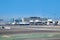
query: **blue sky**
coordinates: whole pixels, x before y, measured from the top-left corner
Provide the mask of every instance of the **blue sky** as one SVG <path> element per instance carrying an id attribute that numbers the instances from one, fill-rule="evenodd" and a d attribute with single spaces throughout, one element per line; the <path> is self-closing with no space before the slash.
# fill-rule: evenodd
<path id="1" fill-rule="evenodd" d="M 55 18 L 59 18 L 60 16 L 60 0 L 0 0 L 0 18 L 10 18 L 15 17 L 13 18 L 22 17 L 28 17 L 33 16 L 46 17 Z"/>

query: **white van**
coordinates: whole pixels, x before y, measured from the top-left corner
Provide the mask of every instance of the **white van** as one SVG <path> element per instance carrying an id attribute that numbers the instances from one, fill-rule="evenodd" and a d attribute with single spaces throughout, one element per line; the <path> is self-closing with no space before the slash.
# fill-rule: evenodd
<path id="1" fill-rule="evenodd" d="M 1 29 L 12 29 L 10 27 L 6 27 L 2 26 Z"/>

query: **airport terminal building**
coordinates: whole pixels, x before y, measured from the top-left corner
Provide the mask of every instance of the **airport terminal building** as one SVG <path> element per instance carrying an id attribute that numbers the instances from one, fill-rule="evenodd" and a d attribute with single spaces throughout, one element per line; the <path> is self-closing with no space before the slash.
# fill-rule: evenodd
<path id="1" fill-rule="evenodd" d="M 60 24 L 60 21 L 56 21 L 55 19 L 55 21 L 52 19 L 45 18 L 35 17 L 30 17 L 26 18 L 16 19 L 14 19 L 14 21 L 9 24 L 17 24 L 24 25 L 22 24 L 29 25 L 56 25 Z"/>

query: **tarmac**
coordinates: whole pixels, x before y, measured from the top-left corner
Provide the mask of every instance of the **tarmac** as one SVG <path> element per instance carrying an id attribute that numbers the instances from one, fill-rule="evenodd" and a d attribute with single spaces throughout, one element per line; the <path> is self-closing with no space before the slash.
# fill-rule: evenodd
<path id="1" fill-rule="evenodd" d="M 10 29 L 2 29 L 2 26 L 0 26 L 0 36 L 2 35 L 5 35 L 5 37 L 3 36 L 5 38 L 2 38 L 0 37 L 1 40 L 5 40 L 6 39 L 6 40 L 9 40 L 9 38 L 6 38 L 6 37 L 8 37 L 8 36 L 6 36 L 6 35 L 12 35 L 13 36 L 14 35 L 14 37 L 10 38 L 11 40 L 60 40 L 60 26 L 54 26 L 53 24 L 52 26 L 46 26 L 46 25 L 43 25 L 43 26 L 42 25 L 21 25 L 21 26 L 20 25 L 4 25 L 4 27 L 10 27 Z M 50 35 L 51 36 L 55 34 L 55 36 L 49 38 L 49 37 L 46 37 L 47 35 Z M 45 38 L 43 37 L 42 36 L 45 36 Z M 56 34 L 58 34 L 57 36 Z M 32 35 L 32 34 L 34 34 Z M 30 38 L 30 37 L 32 37 Z M 16 35 L 17 34 L 17 35 Z M 19 34 L 19 35 L 18 34 Z M 26 35 L 25 35 L 26 34 Z M 44 35 L 45 34 L 45 35 Z M 26 37 L 27 36 L 27 37 Z M 41 37 L 40 36 L 41 36 Z M 22 37 L 22 38 L 21 38 Z M 24 38 L 25 37 L 25 38 Z M 41 37 L 42 37 L 42 38 Z"/>
<path id="2" fill-rule="evenodd" d="M 22 26 L 18 25 L 6 25 L 3 27 L 10 27 L 10 29 L 1 29 L 2 26 L 0 26 L 0 34 L 13 34 L 26 33 L 60 33 L 60 26 L 55 26 L 51 25 L 53 26 L 49 26 L 43 25 L 45 26 L 39 25 L 20 25 Z"/>

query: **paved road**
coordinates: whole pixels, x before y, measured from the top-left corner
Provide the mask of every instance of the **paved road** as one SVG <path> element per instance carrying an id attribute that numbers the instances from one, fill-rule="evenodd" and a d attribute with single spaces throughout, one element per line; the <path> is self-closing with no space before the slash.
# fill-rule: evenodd
<path id="1" fill-rule="evenodd" d="M 6 26 L 8 25 L 4 26 L 5 27 L 10 27 L 12 29 L 0 29 L 0 34 L 9 34 L 22 33 L 60 33 L 60 26 L 42 26 L 38 25 L 38 26 L 33 25 L 31 26 L 32 25 L 27 26 L 29 25 L 23 26 L 24 25 L 20 26 L 19 25 L 17 26 Z M 2 27 L 1 25 L 0 28 Z"/>
<path id="2" fill-rule="evenodd" d="M 42 30 L 18 30 L 20 31 L 16 30 L 18 31 L 12 30 L 13 31 L 9 30 L 0 30 L 0 34 L 20 34 L 24 33 L 22 34 L 29 33 L 60 33 L 60 31 L 54 31 Z"/>

